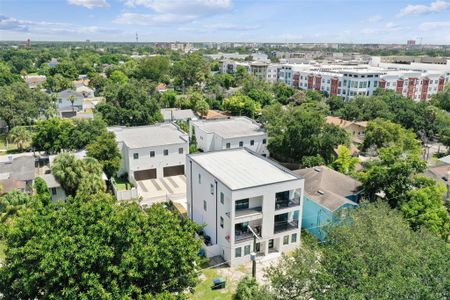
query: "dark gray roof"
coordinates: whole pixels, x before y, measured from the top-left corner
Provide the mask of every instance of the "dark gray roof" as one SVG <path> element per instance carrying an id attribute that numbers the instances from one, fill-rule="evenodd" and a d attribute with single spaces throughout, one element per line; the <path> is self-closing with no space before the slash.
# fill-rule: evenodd
<path id="1" fill-rule="evenodd" d="M 35 160 L 33 156 L 20 156 L 22 157 L 17 157 L 7 161 L 0 162 L 0 174 L 9 174 L 8 179 L 27 181 L 35 179 Z"/>
<path id="2" fill-rule="evenodd" d="M 345 197 L 357 194 L 360 191 L 361 183 L 349 176 L 343 174 L 324 166 L 309 168 L 297 170 L 293 172 L 302 176 L 305 178 L 305 195 L 319 204 L 332 212 L 346 204 L 357 205 L 352 201 L 349 200 Z"/>

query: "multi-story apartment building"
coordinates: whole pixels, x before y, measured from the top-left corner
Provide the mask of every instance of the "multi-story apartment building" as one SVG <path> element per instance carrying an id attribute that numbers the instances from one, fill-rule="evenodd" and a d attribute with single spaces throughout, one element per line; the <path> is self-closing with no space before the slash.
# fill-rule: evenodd
<path id="1" fill-rule="evenodd" d="M 267 144 L 268 138 L 267 133 L 258 122 L 246 117 L 233 117 L 228 119 L 210 120 L 200 120 L 192 122 L 198 147 L 201 151 L 206 152 L 226 149 L 230 149 L 246 147 L 264 156 L 269 156 L 269 153 L 267 149 Z"/>
<path id="2" fill-rule="evenodd" d="M 383 62 L 379 58 L 373 57 L 368 64 L 345 62 L 338 64 L 319 64 L 314 62 L 306 64 L 271 64 L 255 62 L 250 65 L 250 73 L 269 82 L 282 82 L 290 86 L 308 90 L 315 90 L 327 93 L 332 96 L 340 96 L 347 100 L 359 95 L 371 96 L 377 88 L 382 88 L 394 90 L 399 93 L 416 101 L 426 101 L 434 94 L 444 89 L 445 84 L 450 83 L 450 59 L 447 64 L 439 63 L 419 63 L 413 62 L 406 64 Z"/>
<path id="3" fill-rule="evenodd" d="M 255 61 L 250 64 L 250 73 L 256 77 L 260 79 L 265 80 L 267 79 L 267 73 L 269 64 L 265 62 L 259 61 Z"/>
<path id="4" fill-rule="evenodd" d="M 136 185 L 136 181 L 179 175 L 185 174 L 185 156 L 189 150 L 189 142 L 188 135 L 173 123 L 163 123 L 150 126 L 126 127 L 111 127 L 107 130 L 115 133 L 117 143 L 122 155 L 121 166 L 118 175 L 127 173 L 129 181 Z"/>
<path id="5" fill-rule="evenodd" d="M 208 257 L 220 255 L 231 265 L 237 265 L 250 260 L 250 253 L 254 251 L 259 255 L 266 255 L 272 252 L 286 252 L 300 245 L 300 239 L 304 184 L 303 178 L 279 165 L 245 148 L 192 154 L 186 156 L 187 196 L 188 215 L 197 223 L 205 225 L 203 232 L 206 244 L 204 248 Z M 251 230 L 257 235 L 256 249 L 252 247 L 254 235 Z"/>

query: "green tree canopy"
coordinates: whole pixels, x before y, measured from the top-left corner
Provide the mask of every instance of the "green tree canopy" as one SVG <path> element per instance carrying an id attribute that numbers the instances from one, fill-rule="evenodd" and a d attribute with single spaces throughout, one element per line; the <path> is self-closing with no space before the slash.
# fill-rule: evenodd
<path id="1" fill-rule="evenodd" d="M 247 116 L 252 118 L 260 111 L 261 107 L 260 103 L 257 102 L 247 96 L 240 95 L 236 95 L 225 99 L 223 105 L 223 109 L 234 115 L 242 115 Z"/>
<path id="2" fill-rule="evenodd" d="M 411 230 L 399 212 L 382 203 L 375 203 L 350 211 L 351 222 L 344 222 L 337 226 L 328 229 L 327 243 L 308 245 L 304 244 L 291 255 L 285 257 L 276 265 L 269 267 L 266 273 L 269 284 L 276 299 L 442 299 L 448 298 L 450 293 L 448 282 L 450 275 L 450 252 L 445 242 L 428 232 Z"/>
<path id="3" fill-rule="evenodd" d="M 85 191 L 87 190 L 98 191 L 105 190 L 105 182 L 101 179 L 102 171 L 102 167 L 98 161 L 95 158 L 89 157 L 85 159 L 77 159 L 72 153 L 60 153 L 55 159 L 52 165 L 52 172 L 56 179 L 61 184 L 67 195 L 75 196 L 82 182 L 84 186 L 82 187 Z M 85 180 L 88 175 L 90 180 Z M 93 185 L 91 186 L 85 186 L 87 185 Z"/>
<path id="4" fill-rule="evenodd" d="M 22 126 L 16 126 L 10 131 L 9 132 L 7 138 L 10 142 L 15 143 L 16 143 L 19 150 L 21 151 L 23 150 L 25 145 L 30 143 L 32 140 L 32 135 L 30 131 L 26 128 Z"/>
<path id="5" fill-rule="evenodd" d="M 344 174 L 353 174 L 355 171 L 356 166 L 359 162 L 359 161 L 358 157 L 352 157 L 351 152 L 349 148 L 343 145 L 339 145 L 337 150 L 338 154 L 338 156 L 336 160 L 332 163 L 332 167 L 339 172 L 343 173 Z"/>
<path id="6" fill-rule="evenodd" d="M 106 98 L 106 103 L 101 103 L 96 106 L 97 111 L 101 113 L 102 117 L 106 121 L 108 125 L 124 125 L 131 126 L 152 124 L 161 120 L 162 118 L 158 104 L 156 100 L 150 97 L 148 93 L 149 89 L 145 85 L 135 80 L 129 80 L 128 83 L 119 86 L 115 85 L 107 85 L 104 89 L 104 94 Z"/>
<path id="7" fill-rule="evenodd" d="M 115 176 L 120 166 L 121 155 L 116 142 L 114 133 L 110 132 L 105 132 L 100 135 L 86 147 L 87 151 L 87 155 L 94 158 L 98 160 L 102 166 L 104 171 L 108 178 Z"/>
<path id="8" fill-rule="evenodd" d="M 41 116 L 48 116 L 54 107 L 53 99 L 48 95 L 38 90 L 31 89 L 24 83 L 20 82 L 16 82 L 11 84 L 3 86 L 0 86 L 0 119 L 3 119 L 11 130 L 14 126 L 23 125 L 30 125 Z"/>
<path id="9" fill-rule="evenodd" d="M 38 298 L 61 299 L 150 299 L 163 293 L 166 300 L 172 292 L 180 295 L 194 287 L 197 281 L 199 260 L 200 241 L 195 238 L 195 232 L 198 228 L 189 220 L 181 220 L 159 204 L 154 205 L 144 212 L 137 203 L 127 203 L 117 204 L 107 194 L 91 195 L 86 199 L 76 199 L 63 203 L 53 204 L 46 208 L 30 210 L 21 215 L 9 229 L 6 236 L 6 258 L 0 271 L 0 291 L 5 299 L 34 299 Z"/>
<path id="10" fill-rule="evenodd" d="M 135 73 L 136 78 L 141 79 L 149 79 L 156 82 L 161 82 L 163 78 L 169 74 L 170 70 L 170 61 L 168 57 L 164 56 L 154 56 L 146 58 L 140 60 L 137 66 Z"/>

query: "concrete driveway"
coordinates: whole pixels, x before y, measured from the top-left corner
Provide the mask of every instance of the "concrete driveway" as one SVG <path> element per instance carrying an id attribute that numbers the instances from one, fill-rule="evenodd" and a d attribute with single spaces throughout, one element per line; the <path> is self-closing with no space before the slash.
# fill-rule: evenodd
<path id="1" fill-rule="evenodd" d="M 143 197 L 143 204 L 150 204 L 158 202 L 162 202 L 170 200 L 185 199 L 186 197 L 186 177 L 183 175 L 178 175 L 176 176 L 166 177 L 162 178 L 137 181 L 139 195 Z"/>

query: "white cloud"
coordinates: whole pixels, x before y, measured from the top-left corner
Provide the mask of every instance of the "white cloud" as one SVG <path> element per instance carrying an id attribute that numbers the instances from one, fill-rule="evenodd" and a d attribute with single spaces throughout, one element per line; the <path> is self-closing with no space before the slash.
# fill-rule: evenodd
<path id="1" fill-rule="evenodd" d="M 125 4 L 130 7 L 143 6 L 151 9 L 158 13 L 186 14 L 195 15 L 205 15 L 219 13 L 229 9 L 232 7 L 232 0 L 124 0 Z"/>
<path id="2" fill-rule="evenodd" d="M 29 33 L 33 33 L 46 35 L 61 34 L 76 34 L 80 35 L 105 33 L 114 34 L 121 32 L 120 30 L 113 29 L 100 27 L 96 26 L 79 26 L 74 24 L 64 23 L 56 23 L 50 22 L 36 21 L 22 20 L 11 17 L 1 16 L 0 14 L 0 31 L 18 32 Z"/>
<path id="3" fill-rule="evenodd" d="M 378 22 L 384 19 L 383 18 L 383 17 L 379 15 L 375 15 L 370 17 L 369 16 L 368 21 L 374 23 L 374 22 Z"/>
<path id="4" fill-rule="evenodd" d="M 151 25 L 156 26 L 168 25 L 173 24 L 179 24 L 189 22 L 195 20 L 197 16 L 187 15 L 163 14 L 149 14 L 127 13 L 123 13 L 113 21 L 114 23 L 123 24 Z"/>
<path id="5" fill-rule="evenodd" d="M 438 22 L 425 22 L 420 24 L 419 29 L 423 31 L 426 31 L 438 29 L 443 29 L 450 28 L 450 21 L 440 21 L 442 22 L 436 21 Z"/>
<path id="6" fill-rule="evenodd" d="M 99 7 L 103 8 L 105 7 L 109 7 L 109 5 L 107 1 L 105 0 L 68 0 L 68 3 L 74 5 L 85 7 L 89 9 L 96 8 L 94 7 Z"/>
<path id="7" fill-rule="evenodd" d="M 398 16 L 403 17 L 401 16 L 418 15 L 427 14 L 435 12 L 439 12 L 444 11 L 450 9 L 450 2 L 445 1 L 441 0 L 436 0 L 438 1 L 433 2 L 429 5 L 409 5 L 402 9 L 398 15 Z"/>
<path id="8" fill-rule="evenodd" d="M 125 12 L 118 16 L 114 22 L 124 24 L 153 25 L 153 26 L 185 23 L 193 21 L 203 17 L 211 16 L 224 13 L 230 10 L 233 5 L 232 0 L 123 0 L 128 7 L 145 7 L 151 10 L 151 13 L 135 13 Z"/>
<path id="9" fill-rule="evenodd" d="M 369 35 L 378 34 L 386 34 L 400 31 L 408 29 L 408 27 L 402 26 L 399 25 L 392 22 L 388 22 L 383 26 L 381 27 L 377 25 L 378 26 L 363 28 L 360 32 L 363 34 Z"/>

